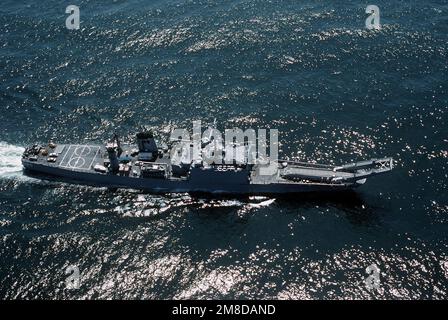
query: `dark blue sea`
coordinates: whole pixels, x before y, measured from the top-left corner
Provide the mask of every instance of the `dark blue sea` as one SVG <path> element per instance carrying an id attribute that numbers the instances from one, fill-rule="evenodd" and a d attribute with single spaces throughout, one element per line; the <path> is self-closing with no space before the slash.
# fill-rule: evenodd
<path id="1" fill-rule="evenodd" d="M 448 112 L 448 0 L 425 1 L 235 0 L 167 0 L 163 1 L 123 0 L 24 1 L 2 0 L 0 12 L 0 298 L 5 299 L 444 299 L 448 298 Z M 336 164 L 384 156 L 394 157 L 397 167 L 389 174 L 373 178 L 353 193 L 335 196 L 300 196 L 276 198 L 212 198 L 185 194 L 153 195 L 131 190 L 111 190 L 37 179 L 23 175 L 19 158 L 24 147 L 35 142 L 103 143 L 116 131 L 124 141 L 131 142 L 141 128 L 154 130 L 160 138 L 167 136 L 173 128 L 192 128 L 192 120 L 201 120 L 204 126 L 211 124 L 216 117 L 218 128 L 278 128 L 282 155 L 291 159 Z M 365 28 L 366 6 L 374 3 L 380 8 L 381 30 L 370 30 Z M 80 6 L 80 30 L 67 30 L 65 8 L 70 4 Z M 78 266 L 81 276 L 80 289 L 66 289 L 67 267 Z M 365 286 L 366 268 L 374 264 L 380 269 L 379 287 L 371 289 Z"/>

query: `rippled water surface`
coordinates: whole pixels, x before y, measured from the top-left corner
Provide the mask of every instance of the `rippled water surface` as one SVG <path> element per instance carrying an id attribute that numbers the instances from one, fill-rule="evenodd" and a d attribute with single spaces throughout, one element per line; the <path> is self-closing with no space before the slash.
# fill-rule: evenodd
<path id="1" fill-rule="evenodd" d="M 381 10 L 381 31 L 370 31 L 364 28 L 366 1 L 274 1 L 252 0 L 228 1 L 209 0 L 127 1 L 83 0 L 75 2 L 81 8 L 81 29 L 73 32 L 65 28 L 65 4 L 55 0 L 27 1 L 3 0 L 0 9 L 0 285 L 0 298 L 143 298 L 148 299 L 191 298 L 277 298 L 281 299 L 446 298 L 448 289 L 447 109 L 448 101 L 448 1 L 375 1 Z M 372 179 L 355 193 L 331 197 L 312 197 L 220 199 L 186 195 L 157 196 L 133 191 L 116 191 L 45 181 L 22 175 L 19 156 L 28 143 L 54 141 L 80 143 L 104 141 L 115 130 L 128 142 L 141 127 L 156 129 L 163 138 L 175 127 L 191 128 L 193 120 L 201 119 L 205 126 L 216 118 L 219 128 L 279 128 L 282 153 L 294 159 L 334 163 L 391 155 L 398 163 L 393 173 Z M 374 263 L 382 270 L 380 291 L 370 291 L 364 286 L 365 268 Z M 66 267 L 78 265 L 82 276 L 79 290 L 65 290 Z"/>

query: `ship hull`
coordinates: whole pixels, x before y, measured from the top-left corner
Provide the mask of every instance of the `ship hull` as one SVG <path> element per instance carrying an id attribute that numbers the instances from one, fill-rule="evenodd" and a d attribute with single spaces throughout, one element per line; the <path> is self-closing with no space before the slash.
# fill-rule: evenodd
<path id="1" fill-rule="evenodd" d="M 174 180 L 151 178 L 145 178 L 113 175 L 107 174 L 99 174 L 93 171 L 71 170 L 54 166 L 51 166 L 26 160 L 21 160 L 26 172 L 48 175 L 61 181 L 99 187 L 118 188 L 125 188 L 141 190 L 153 193 L 199 193 L 222 194 L 256 195 L 279 194 L 288 194 L 318 192 L 334 192 L 350 190 L 358 186 L 358 184 L 336 184 L 314 183 L 287 183 L 253 184 L 247 183 L 241 184 L 237 184 L 229 182 L 225 183 L 218 181 L 200 182 L 200 183 L 187 180 Z"/>

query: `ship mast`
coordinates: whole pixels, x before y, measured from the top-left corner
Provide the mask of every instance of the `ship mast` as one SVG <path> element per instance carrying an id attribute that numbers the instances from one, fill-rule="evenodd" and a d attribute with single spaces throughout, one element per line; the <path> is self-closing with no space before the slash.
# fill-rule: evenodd
<path id="1" fill-rule="evenodd" d="M 114 135 L 113 140 L 115 142 L 117 149 L 117 153 L 119 157 L 122 153 L 122 150 L 118 134 L 115 131 Z"/>

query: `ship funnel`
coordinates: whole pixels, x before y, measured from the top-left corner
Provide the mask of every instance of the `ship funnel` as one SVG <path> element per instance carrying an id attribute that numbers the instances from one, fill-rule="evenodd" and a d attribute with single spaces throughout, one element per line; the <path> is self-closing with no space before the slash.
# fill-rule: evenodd
<path id="1" fill-rule="evenodd" d="M 139 150 L 139 160 L 153 161 L 157 156 L 158 152 L 158 148 L 152 132 L 151 131 L 147 131 L 145 132 L 141 132 L 136 135 L 138 148 Z"/>
<path id="2" fill-rule="evenodd" d="M 137 134 L 137 141 L 138 147 L 140 152 L 157 152 L 157 146 L 152 132 L 148 131 L 146 132 L 141 132 Z"/>

